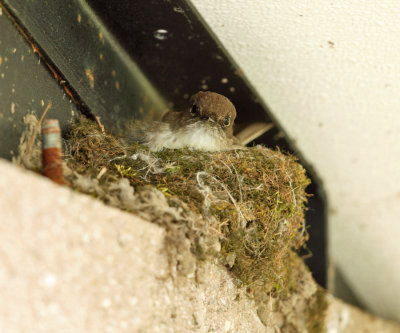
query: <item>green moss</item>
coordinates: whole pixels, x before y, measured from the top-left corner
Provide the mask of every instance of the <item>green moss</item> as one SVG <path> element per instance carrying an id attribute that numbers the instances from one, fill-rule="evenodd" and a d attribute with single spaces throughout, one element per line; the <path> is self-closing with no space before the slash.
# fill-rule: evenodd
<path id="1" fill-rule="evenodd" d="M 112 135 L 100 133 L 95 124 L 85 121 L 74 125 L 68 138 L 71 148 L 68 164 L 76 172 L 94 177 L 106 166 L 107 171 L 100 181 L 100 185 L 105 189 L 122 177 L 128 179 L 138 194 L 144 186 L 152 186 L 164 194 L 171 205 L 178 200 L 184 202 L 191 212 L 199 216 L 197 224 L 191 226 L 192 251 L 203 258 L 206 251 L 202 247 L 200 238 L 208 236 L 200 224 L 207 220 L 207 230 L 212 230 L 214 236 L 218 235 L 221 246 L 221 250 L 218 255 L 224 264 L 228 258 L 235 258 L 230 266 L 230 270 L 240 283 L 250 286 L 257 285 L 270 292 L 278 293 L 289 290 L 290 286 L 294 283 L 291 277 L 293 251 L 303 246 L 308 237 L 304 225 L 304 211 L 307 198 L 305 189 L 309 182 L 305 175 L 305 170 L 297 162 L 295 157 L 262 147 L 256 147 L 240 150 L 232 150 L 213 153 L 194 151 L 188 149 L 166 150 L 155 153 L 149 151 L 147 147 L 136 144 L 129 146 L 123 145 Z"/>

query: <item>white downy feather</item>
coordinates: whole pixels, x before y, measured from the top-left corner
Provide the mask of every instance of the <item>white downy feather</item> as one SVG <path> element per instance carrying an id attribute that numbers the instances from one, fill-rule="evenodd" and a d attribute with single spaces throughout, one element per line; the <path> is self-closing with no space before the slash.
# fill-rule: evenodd
<path id="1" fill-rule="evenodd" d="M 227 148 L 228 144 L 225 133 L 221 130 L 199 121 L 172 131 L 170 123 L 161 123 L 157 130 L 146 133 L 145 138 L 146 136 L 145 142 L 151 151 L 159 151 L 164 148 L 173 149 L 187 148 L 204 151 L 218 151 Z"/>

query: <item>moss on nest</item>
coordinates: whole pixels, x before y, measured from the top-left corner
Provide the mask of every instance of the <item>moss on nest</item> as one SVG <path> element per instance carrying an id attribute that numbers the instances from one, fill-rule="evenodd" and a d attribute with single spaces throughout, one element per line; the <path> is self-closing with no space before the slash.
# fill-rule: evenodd
<path id="1" fill-rule="evenodd" d="M 96 124 L 86 121 L 81 121 L 73 126 L 68 138 L 70 149 L 68 164 L 70 168 L 80 174 L 90 175 L 93 179 L 105 167 L 107 171 L 97 184 L 106 191 L 121 178 L 127 179 L 138 195 L 150 187 L 161 192 L 170 206 L 186 210 L 188 214 L 196 217 L 189 227 L 190 231 L 186 233 L 191 241 L 191 251 L 200 257 L 204 257 L 210 253 L 217 254 L 240 283 L 248 286 L 257 285 L 268 291 L 280 292 L 289 290 L 293 283 L 290 273 L 294 265 L 293 250 L 303 246 L 308 237 L 304 223 L 304 211 L 307 198 L 305 189 L 309 182 L 301 165 L 297 163 L 295 157 L 262 147 L 225 151 L 213 153 L 194 151 L 188 149 L 170 150 L 155 153 L 140 144 L 127 146 L 111 135 L 101 133 Z M 221 249 L 204 245 L 210 235 L 219 240 Z M 135 212 L 135 206 L 125 206 L 124 208 Z"/>

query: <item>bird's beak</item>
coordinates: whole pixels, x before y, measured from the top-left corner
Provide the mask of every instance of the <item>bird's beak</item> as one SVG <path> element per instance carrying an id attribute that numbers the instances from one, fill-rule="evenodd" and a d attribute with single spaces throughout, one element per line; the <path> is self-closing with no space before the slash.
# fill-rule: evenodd
<path id="1" fill-rule="evenodd" d="M 205 121 L 214 122 L 216 121 L 210 117 L 203 116 L 205 117 L 201 117 L 200 119 Z"/>

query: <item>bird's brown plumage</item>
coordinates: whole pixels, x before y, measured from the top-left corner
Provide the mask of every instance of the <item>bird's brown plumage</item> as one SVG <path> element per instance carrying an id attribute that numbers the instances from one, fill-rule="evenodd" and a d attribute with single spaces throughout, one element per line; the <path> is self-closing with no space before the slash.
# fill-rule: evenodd
<path id="1" fill-rule="evenodd" d="M 236 109 L 229 99 L 224 96 L 214 92 L 206 91 L 207 92 L 200 91 L 192 96 L 189 101 L 190 103 L 190 107 L 182 112 L 169 111 L 163 116 L 162 121 L 169 123 L 175 128 L 199 121 L 209 121 L 215 126 L 220 128 L 224 132 L 228 139 L 232 138 L 234 122 L 236 117 Z"/>

